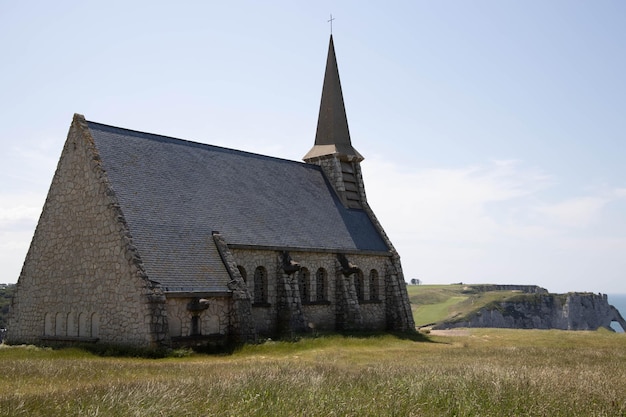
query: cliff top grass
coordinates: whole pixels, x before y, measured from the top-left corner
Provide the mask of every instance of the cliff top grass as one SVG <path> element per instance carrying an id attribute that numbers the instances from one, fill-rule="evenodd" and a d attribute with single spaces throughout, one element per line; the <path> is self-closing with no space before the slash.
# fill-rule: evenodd
<path id="1" fill-rule="evenodd" d="M 525 297 L 534 298 L 535 294 L 525 294 L 518 291 L 484 291 L 476 290 L 476 286 L 460 284 L 452 284 L 450 285 L 411 285 L 407 287 L 416 326 L 418 327 L 465 317 L 477 311 L 486 306 L 503 301 L 519 299 Z"/>
<path id="2" fill-rule="evenodd" d="M 429 335 L 429 340 L 419 342 L 390 335 L 364 337 L 328 336 L 302 339 L 296 342 L 274 342 L 246 346 L 230 355 L 210 356 L 190 353 L 187 357 L 156 359 L 101 357 L 76 348 L 56 350 L 25 346 L 0 348 L 0 414 L 8 416 L 151 416 L 155 415 L 250 416 L 378 416 L 382 415 L 423 416 L 491 416 L 514 415 L 537 416 L 581 416 L 624 415 L 626 408 L 626 340 L 624 335 L 606 331 L 578 332 L 547 330 L 469 329 L 452 336 Z"/>

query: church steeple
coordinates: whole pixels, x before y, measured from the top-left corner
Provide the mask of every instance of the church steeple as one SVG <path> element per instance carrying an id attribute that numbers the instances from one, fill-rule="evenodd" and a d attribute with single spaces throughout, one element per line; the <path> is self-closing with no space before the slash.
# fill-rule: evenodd
<path id="1" fill-rule="evenodd" d="M 363 208 L 366 198 L 361 172 L 360 163 L 364 158 L 352 145 L 349 132 L 333 42 L 333 38 L 331 33 L 327 60 L 314 147 L 303 157 L 304 161 L 311 164 L 319 165 L 323 170 L 340 199 L 345 206 L 351 208 Z"/>
<path id="2" fill-rule="evenodd" d="M 314 147 L 302 158 L 307 162 L 316 158 L 333 155 L 338 156 L 341 161 L 360 161 L 364 159 L 358 151 L 352 146 L 349 131 L 334 48 L 332 33 L 330 39 L 323 86 L 318 121 Z"/>

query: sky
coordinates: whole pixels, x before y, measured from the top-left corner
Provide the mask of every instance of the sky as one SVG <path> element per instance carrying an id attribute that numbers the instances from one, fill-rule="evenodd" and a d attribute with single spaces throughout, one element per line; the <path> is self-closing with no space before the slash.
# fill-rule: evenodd
<path id="1" fill-rule="evenodd" d="M 406 280 L 415 278 L 426 284 L 471 283 L 534 284 L 555 292 L 582 291 L 626 294 L 626 2 L 619 0 L 481 1 L 402 1 L 380 2 L 344 1 L 101 1 L 0 1 L 0 282 L 16 283 L 31 240 L 74 113 L 101 123 L 299 161 L 313 145 L 330 31 L 330 18 L 353 147 L 365 157 L 362 166 L 368 201 L 401 256 Z"/>

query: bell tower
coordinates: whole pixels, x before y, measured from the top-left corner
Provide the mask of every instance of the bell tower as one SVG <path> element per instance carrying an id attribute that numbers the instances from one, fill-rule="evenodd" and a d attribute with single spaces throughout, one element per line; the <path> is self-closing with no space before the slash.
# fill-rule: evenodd
<path id="1" fill-rule="evenodd" d="M 366 200 L 361 171 L 360 162 L 365 158 L 352 146 L 349 132 L 332 35 L 331 33 L 321 99 L 315 142 L 314 147 L 302 158 L 305 162 L 321 166 L 344 205 L 349 208 L 362 208 Z"/>

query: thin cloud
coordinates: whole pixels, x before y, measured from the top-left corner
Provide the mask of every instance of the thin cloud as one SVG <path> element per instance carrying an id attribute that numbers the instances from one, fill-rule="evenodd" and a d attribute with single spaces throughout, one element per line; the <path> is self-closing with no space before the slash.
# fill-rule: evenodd
<path id="1" fill-rule="evenodd" d="M 25 194 L 0 194 L 0 231 L 17 230 L 22 230 L 26 228 L 32 229 L 34 224 L 36 224 L 42 209 L 45 195 L 31 193 Z"/>
<path id="2" fill-rule="evenodd" d="M 603 210 L 607 203 L 611 201 L 609 198 L 596 196 L 582 196 L 551 204 L 542 205 L 533 209 L 547 221 L 556 227 L 577 228 L 586 228 L 592 225 L 600 219 Z"/>
<path id="3" fill-rule="evenodd" d="M 609 205 L 626 199 L 626 189 L 622 188 L 610 188 L 602 190 L 593 190 L 589 191 L 590 195 L 577 196 L 553 203 L 544 203 L 534 207 L 534 211 L 538 216 L 538 218 L 557 227 L 572 229 L 584 229 L 589 228 L 603 221 L 606 209 Z"/>
<path id="4" fill-rule="evenodd" d="M 522 200 L 551 185 L 554 181 L 550 176 L 537 169 L 525 168 L 517 161 L 493 161 L 487 164 L 462 168 L 417 170 L 413 172 L 401 171 L 392 164 L 376 160 L 369 162 L 366 171 L 369 175 L 365 178 L 371 204 L 380 216 L 388 219 L 392 235 L 397 231 L 409 231 L 413 239 L 418 239 L 437 241 L 486 243 L 495 240 L 500 231 L 502 222 L 514 215 L 512 207 L 505 207 L 502 203 L 518 200 L 523 204 Z"/>
<path id="5" fill-rule="evenodd" d="M 555 177 L 540 169 L 526 166 L 520 161 L 510 160 L 492 161 L 463 168 L 403 170 L 390 163 L 369 158 L 364 170 L 369 202 L 401 255 L 407 279 L 418 277 L 427 283 L 474 282 L 522 283 L 543 285 L 555 290 L 583 290 L 591 267 L 602 259 L 603 282 L 609 282 L 624 262 L 620 260 L 626 247 L 626 240 L 603 235 L 603 230 L 594 226 L 605 218 L 609 204 L 626 199 L 626 190 L 619 187 L 601 190 L 585 189 L 581 186 L 580 195 L 553 202 L 545 202 L 546 191 L 560 187 Z M 584 236 L 579 233 L 586 228 Z"/>

